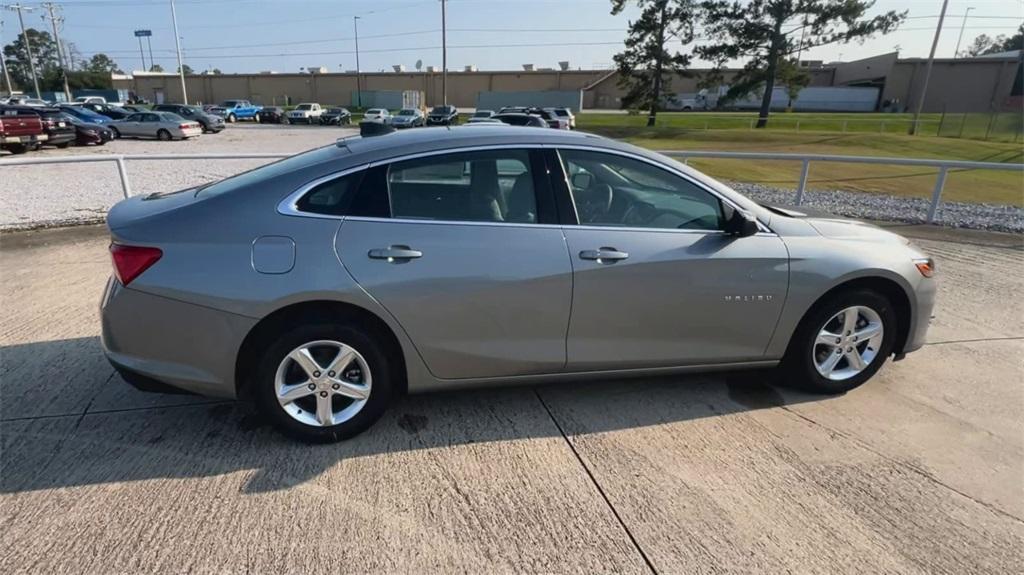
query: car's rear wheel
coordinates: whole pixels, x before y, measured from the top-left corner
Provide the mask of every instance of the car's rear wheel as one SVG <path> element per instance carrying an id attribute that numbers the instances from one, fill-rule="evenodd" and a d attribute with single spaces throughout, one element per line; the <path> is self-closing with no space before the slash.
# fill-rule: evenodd
<path id="1" fill-rule="evenodd" d="M 254 395 L 259 408 L 280 432 L 303 441 L 319 443 L 334 442 L 355 436 L 370 427 L 383 413 L 391 401 L 394 378 L 391 369 L 393 363 L 386 360 L 385 349 L 374 335 L 354 324 L 323 324 L 297 326 L 287 330 L 261 354 L 256 374 Z"/>
<path id="2" fill-rule="evenodd" d="M 16 144 L 8 147 L 8 150 L 13 154 L 23 154 L 28 151 L 28 147 L 23 144 Z"/>
<path id="3" fill-rule="evenodd" d="M 811 392 L 831 394 L 846 392 L 864 383 L 878 371 L 892 352 L 897 332 L 897 317 L 890 301 L 876 292 L 859 289 L 840 293 L 815 306 L 802 321 L 791 341 L 782 365 L 786 382 Z"/>
<path id="4" fill-rule="evenodd" d="M 253 118 L 254 122 L 257 123 L 261 123 L 261 121 L 259 115 L 254 115 Z"/>
<path id="5" fill-rule="evenodd" d="M 158 140 L 164 141 L 168 141 L 172 139 L 170 132 L 164 129 L 160 129 L 157 133 Z"/>
<path id="6" fill-rule="evenodd" d="M 70 146 L 70 142 L 63 142 L 55 145 L 59 149 L 65 149 L 69 147 Z"/>

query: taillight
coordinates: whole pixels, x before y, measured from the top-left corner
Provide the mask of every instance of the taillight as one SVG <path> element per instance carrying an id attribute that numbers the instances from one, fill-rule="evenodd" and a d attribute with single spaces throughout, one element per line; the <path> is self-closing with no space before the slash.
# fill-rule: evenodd
<path id="1" fill-rule="evenodd" d="M 191 128 L 191 125 L 189 124 L 180 124 L 178 127 L 183 130 L 186 129 Z"/>
<path id="2" fill-rule="evenodd" d="M 162 257 L 162 252 L 159 248 L 136 246 L 130 246 L 112 243 L 110 249 L 115 275 L 123 285 L 127 285 L 155 263 Z"/>

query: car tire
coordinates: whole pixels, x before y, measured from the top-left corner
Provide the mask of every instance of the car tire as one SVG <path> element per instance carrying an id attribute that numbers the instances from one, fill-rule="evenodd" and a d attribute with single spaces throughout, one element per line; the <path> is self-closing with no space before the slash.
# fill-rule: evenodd
<path id="1" fill-rule="evenodd" d="M 28 151 L 28 147 L 23 144 L 16 144 L 8 147 L 8 150 L 13 154 L 17 155 L 24 154 Z"/>
<path id="2" fill-rule="evenodd" d="M 229 123 L 235 123 L 236 121 L 236 116 L 233 114 L 228 114 L 227 118 L 226 116 L 226 121 Z"/>
<path id="3" fill-rule="evenodd" d="M 258 115 L 254 115 L 253 118 L 254 123 L 261 123 L 260 117 Z"/>
<path id="4" fill-rule="evenodd" d="M 815 305 L 805 316 L 794 333 L 780 367 L 783 382 L 808 392 L 822 394 L 841 394 L 862 385 L 878 371 L 892 353 L 898 329 L 898 320 L 892 304 L 886 297 L 868 289 L 856 289 L 838 293 Z M 871 333 L 870 328 L 878 323 L 882 332 L 871 338 L 857 335 Z M 857 319 L 853 330 L 847 330 L 850 324 L 844 324 L 848 314 Z M 859 368 L 855 358 L 848 352 L 852 349 L 865 365 Z"/>
<path id="5" fill-rule="evenodd" d="M 121 138 L 121 134 L 117 128 L 112 126 L 110 129 L 111 129 L 113 136 L 113 138 L 117 138 L 117 139 Z"/>
<path id="6" fill-rule="evenodd" d="M 260 358 L 253 380 L 253 395 L 258 408 L 274 427 L 287 436 L 309 443 L 330 443 L 350 438 L 366 430 L 376 422 L 390 405 L 395 387 L 394 361 L 388 361 L 383 339 L 357 323 L 342 319 L 337 322 L 322 321 L 292 325 L 255 357 Z M 358 370 L 362 381 L 367 381 L 363 367 L 369 370 L 369 394 L 364 403 L 348 415 L 346 411 L 355 407 L 358 401 L 329 390 L 333 386 L 325 379 L 312 385 L 309 374 L 290 356 L 302 349 L 309 350 L 318 368 L 325 369 L 336 355 L 335 343 L 355 351 L 356 355 L 348 365 Z M 339 423 L 323 425 L 317 423 L 322 393 L 333 403 L 332 418 L 338 415 Z M 292 389 L 304 395 L 288 404 L 278 398 L 281 389 Z M 306 393 L 308 384 L 317 387 Z"/>
<path id="7" fill-rule="evenodd" d="M 55 145 L 59 149 L 65 149 L 69 147 L 70 146 L 70 142 L 65 142 L 61 143 Z"/>
<path id="8" fill-rule="evenodd" d="M 172 138 L 170 132 L 164 129 L 159 129 L 156 135 L 158 140 L 163 141 L 170 141 Z"/>

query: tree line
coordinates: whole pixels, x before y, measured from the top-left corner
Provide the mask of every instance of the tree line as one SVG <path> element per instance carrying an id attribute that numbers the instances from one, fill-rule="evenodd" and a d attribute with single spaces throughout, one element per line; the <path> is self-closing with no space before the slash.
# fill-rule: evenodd
<path id="1" fill-rule="evenodd" d="M 626 91 L 623 101 L 624 107 L 648 110 L 647 126 L 655 126 L 658 111 L 675 98 L 670 85 L 673 77 L 694 77 L 689 65 L 694 55 L 712 63 L 713 67 L 700 78 L 701 87 L 716 87 L 725 84 L 726 64 L 741 59 L 747 63 L 728 78 L 728 90 L 719 100 L 726 103 L 753 94 L 761 94 L 758 129 L 767 125 L 773 89 L 778 85 L 786 88 L 791 100 L 811 79 L 799 66 L 798 57 L 804 50 L 839 42 L 862 41 L 874 35 L 891 32 L 905 20 L 907 12 L 890 11 L 870 18 L 867 14 L 874 4 L 873 0 L 754 0 L 744 2 L 729 0 L 611 0 L 612 14 L 619 14 L 631 3 L 638 5 L 641 12 L 638 20 L 630 22 L 624 51 L 614 57 L 621 85 Z M 672 47 L 688 46 L 699 40 L 688 54 Z"/>

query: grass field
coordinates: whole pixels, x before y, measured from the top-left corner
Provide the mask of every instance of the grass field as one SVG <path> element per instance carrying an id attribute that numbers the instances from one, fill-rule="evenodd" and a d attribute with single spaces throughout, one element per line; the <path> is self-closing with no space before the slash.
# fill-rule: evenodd
<path id="1" fill-rule="evenodd" d="M 689 129 L 680 125 L 701 114 L 659 114 L 659 127 L 651 129 L 643 127 L 646 118 L 621 114 L 584 114 L 577 115 L 577 129 L 622 139 L 654 150 L 697 150 L 802 153 L 921 158 L 1020 163 L 1024 160 L 1024 144 L 928 136 L 910 136 L 900 133 L 807 131 L 728 129 Z M 861 164 L 811 163 L 808 189 L 836 189 L 924 197 L 930 197 L 936 181 L 937 169 Z M 950 170 L 942 199 L 950 201 L 977 202 L 1024 206 L 1024 176 L 1019 172 L 983 170 Z M 690 161 L 691 165 L 717 178 L 783 187 L 796 187 L 801 169 L 800 162 L 703 159 Z M 842 118 L 826 118 L 830 123 Z"/>
<path id="2" fill-rule="evenodd" d="M 767 131 L 797 131 L 855 133 L 907 134 L 913 118 L 912 114 L 878 113 L 774 113 L 770 116 Z M 936 114 L 921 114 L 919 135 L 958 137 L 1008 142 L 1023 141 L 1024 113 L 1004 113 L 993 116 L 986 114 Z M 723 130 L 751 130 L 758 116 L 755 112 L 713 113 L 669 113 L 658 114 L 658 127 L 708 131 Z M 582 113 L 576 121 L 584 120 L 591 129 L 600 127 L 615 128 L 628 127 L 637 128 L 646 127 L 646 114 L 596 113 Z"/>

